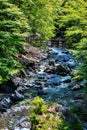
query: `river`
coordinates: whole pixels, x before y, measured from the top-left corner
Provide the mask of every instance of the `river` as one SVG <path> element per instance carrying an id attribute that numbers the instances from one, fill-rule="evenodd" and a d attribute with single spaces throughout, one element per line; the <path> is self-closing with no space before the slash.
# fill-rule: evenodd
<path id="1" fill-rule="evenodd" d="M 63 48 L 62 47 L 60 48 L 50 47 L 47 52 L 47 54 L 44 60 L 41 61 L 38 71 L 35 73 L 27 69 L 26 72 L 28 76 L 26 77 L 28 78 L 24 78 L 24 83 L 26 86 L 26 90 L 24 93 L 21 91 L 19 91 L 21 95 L 25 96 L 24 101 L 27 99 L 31 99 L 35 97 L 35 96 L 39 96 L 43 98 L 45 101 L 46 102 L 55 102 L 59 104 L 61 104 L 69 109 L 69 110 L 74 108 L 77 107 L 81 106 L 81 105 L 86 103 L 85 95 L 83 87 L 84 87 L 84 81 L 82 81 L 76 82 L 72 80 L 73 74 L 74 71 L 76 66 L 79 64 L 75 59 L 73 55 L 69 49 Z M 15 104 L 6 110 L 8 111 L 1 114 L 1 128 L 5 128 L 6 126 L 6 130 L 8 130 L 6 124 L 7 126 L 10 121 L 10 126 L 11 124 L 11 118 L 13 121 L 21 117 L 27 116 L 27 114 L 29 107 L 25 102 L 23 105 L 23 101 L 21 102 L 15 102 Z M 87 130 L 87 125 L 85 121 L 84 124 L 84 130 Z M 28 130 L 30 129 L 26 129 L 24 130 Z M 18 130 L 20 130 L 19 128 Z"/>

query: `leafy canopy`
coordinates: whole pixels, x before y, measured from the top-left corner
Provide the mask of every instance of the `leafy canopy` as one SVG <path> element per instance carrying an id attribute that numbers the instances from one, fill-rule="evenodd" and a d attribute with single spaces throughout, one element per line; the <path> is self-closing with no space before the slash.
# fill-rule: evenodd
<path id="1" fill-rule="evenodd" d="M 67 0 L 58 0 L 59 2 L 58 7 L 59 5 L 58 13 L 58 17 L 57 22 L 59 30 L 61 28 L 65 28 L 64 34 L 67 44 L 71 44 L 71 45 L 75 44 L 74 45 L 76 49 L 75 53 L 77 58 L 82 59 L 83 63 L 76 71 L 75 74 L 76 74 L 76 78 L 82 78 L 87 79 L 87 1 L 83 0 L 71 0 L 73 1 Z"/>
<path id="2" fill-rule="evenodd" d="M 13 58 L 17 54 L 22 52 L 22 46 L 26 43 L 25 41 L 25 37 L 29 35 L 33 34 L 38 36 L 40 42 L 43 41 L 45 41 L 54 36 L 55 24 L 55 19 L 57 15 L 57 6 L 56 4 L 57 0 L 48 0 L 50 1 L 44 0 L 0 0 L 0 81 L 8 79 L 8 78 L 20 69 L 21 69 L 22 65 Z"/>
<path id="3" fill-rule="evenodd" d="M 0 74 L 2 78 L 1 77 L 2 81 L 4 79 L 8 79 L 8 77 L 14 73 L 20 68 L 21 68 L 20 62 L 19 64 L 14 58 L 13 60 L 13 56 L 14 56 L 18 53 L 22 51 L 22 45 L 25 43 L 24 38 L 26 35 L 26 33 L 29 29 L 28 20 L 20 9 L 15 5 L 10 3 L 9 0 L 5 0 L 5 1 L 0 0 Z"/>

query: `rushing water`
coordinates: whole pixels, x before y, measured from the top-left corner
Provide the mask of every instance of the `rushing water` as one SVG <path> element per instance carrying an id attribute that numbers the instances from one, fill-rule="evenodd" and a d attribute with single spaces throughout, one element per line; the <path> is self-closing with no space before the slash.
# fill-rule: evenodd
<path id="1" fill-rule="evenodd" d="M 66 76 L 62 76 L 55 73 L 53 75 L 52 73 L 50 74 L 43 71 L 45 70 L 48 65 L 49 67 L 49 61 L 55 59 L 56 59 L 55 65 L 56 63 L 57 65 L 59 61 L 60 64 L 68 64 L 71 59 L 73 60 L 73 61 L 72 65 L 73 63 L 75 67 L 75 62 L 73 58 L 72 54 L 67 52 L 67 49 L 63 48 L 50 48 L 51 52 L 51 53 L 47 59 L 43 61 L 42 62 L 40 66 L 39 72 L 35 75 L 32 78 L 32 75 L 30 79 L 29 77 L 29 83 L 31 83 L 35 85 L 38 85 L 39 86 L 38 89 L 36 89 L 34 88 L 37 94 L 38 95 L 39 95 L 44 98 L 44 99 L 50 101 L 48 100 L 53 101 L 53 100 L 55 101 L 59 101 L 60 103 L 60 99 L 63 97 L 65 98 L 67 92 L 68 95 L 67 96 L 73 95 L 71 94 L 74 92 L 70 91 L 69 86 L 71 83 L 71 74 L 67 74 Z M 64 61 L 63 57 L 64 55 L 66 59 Z M 57 61 L 57 57 L 58 57 L 61 56 L 58 60 Z M 72 71 L 74 69 L 71 69 L 71 73 Z M 30 91 L 29 89 L 28 93 Z M 64 54 L 67 53 L 69 54 Z M 65 51 L 65 53 L 63 52 Z"/>
<path id="2" fill-rule="evenodd" d="M 50 48 L 48 52 L 47 58 L 41 62 L 40 67 L 38 72 L 36 73 L 29 72 L 29 75 L 27 79 L 25 80 L 27 85 L 33 86 L 29 88 L 28 89 L 24 94 L 27 99 L 34 98 L 32 97 L 38 96 L 42 97 L 47 102 L 56 102 L 62 104 L 67 107 L 70 108 L 70 107 L 78 105 L 82 103 L 83 101 L 83 99 L 79 98 L 78 99 L 79 95 L 83 94 L 83 90 L 73 91 L 69 87 L 73 85 L 72 77 L 74 68 L 75 68 L 76 63 L 72 54 L 73 53 L 69 52 L 70 51 L 64 48 Z M 68 73 L 64 76 L 56 74 L 56 72 L 54 73 L 48 73 L 44 71 L 47 68 L 54 67 L 51 65 L 49 65 L 49 62 L 53 60 L 54 62 L 55 60 L 55 67 L 58 64 L 66 66 L 70 68 L 70 73 Z M 19 115 L 25 116 L 26 114 L 23 115 L 23 110 L 25 114 L 26 113 L 28 109 L 24 109 L 29 107 L 27 106 L 17 105 L 19 106 L 14 106 L 9 110 L 8 111 L 6 115 L 8 115 L 10 112 L 10 116 L 14 115 L 15 112 L 21 113 Z M 87 130 L 87 128 L 84 128 L 84 130 Z M 9 117 L 8 120 L 10 120 Z M 5 117 L 4 119 L 6 120 Z M 3 118 L 2 121 L 3 123 Z M 6 123 L 8 122 L 7 120 Z"/>

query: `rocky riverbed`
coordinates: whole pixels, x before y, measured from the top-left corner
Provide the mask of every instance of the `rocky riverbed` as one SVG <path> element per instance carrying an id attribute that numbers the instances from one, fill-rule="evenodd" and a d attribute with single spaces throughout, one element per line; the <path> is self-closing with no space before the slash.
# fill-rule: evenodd
<path id="1" fill-rule="evenodd" d="M 39 96 L 43 98 L 47 103 L 50 102 L 55 102 L 62 105 L 63 107 L 73 111 L 76 115 L 82 112 L 81 116 L 79 117 L 78 115 L 78 120 L 82 122 L 84 130 L 87 130 L 87 123 L 86 125 L 87 117 L 87 109 L 86 111 L 87 105 L 87 97 L 85 93 L 84 92 L 84 87 L 86 83 L 86 81 L 78 81 L 76 82 L 72 80 L 73 74 L 73 72 L 75 68 L 78 64 L 75 60 L 73 54 L 68 50 L 70 49 L 62 48 L 57 48 L 53 47 L 48 48 L 46 52 L 45 53 L 35 48 L 31 47 L 25 47 L 25 51 L 24 55 L 19 55 L 17 58 L 28 67 L 26 69 L 21 71 L 20 74 L 14 75 L 9 81 L 5 83 L 0 85 L 1 90 L 0 99 L 0 112 L 1 110 L 0 118 L 1 116 L 0 121 L 1 125 L 0 126 L 0 130 L 11 130 L 9 129 L 16 130 L 30 130 L 31 126 L 27 113 L 29 113 L 29 107 L 30 107 L 28 103 L 26 103 L 25 99 L 31 99 L 36 96 Z M 5 92 L 5 93 L 2 92 L 6 91 Z"/>

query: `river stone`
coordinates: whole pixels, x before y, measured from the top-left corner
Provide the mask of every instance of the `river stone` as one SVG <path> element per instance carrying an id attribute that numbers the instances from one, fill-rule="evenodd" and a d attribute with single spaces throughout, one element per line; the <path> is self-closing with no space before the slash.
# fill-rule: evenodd
<path id="1" fill-rule="evenodd" d="M 54 59 L 49 61 L 49 65 L 55 66 L 55 60 Z"/>
<path id="2" fill-rule="evenodd" d="M 62 51 L 62 53 L 69 54 L 71 53 L 66 49 L 67 50 Z"/>
<path id="3" fill-rule="evenodd" d="M 29 88 L 25 87 L 26 86 L 22 87 L 20 85 L 17 89 L 17 90 L 19 93 L 23 93 L 27 91 Z"/>
<path id="4" fill-rule="evenodd" d="M 29 121 L 25 121 L 21 123 L 20 126 L 20 127 L 25 128 L 31 128 L 31 123 Z"/>
<path id="5" fill-rule="evenodd" d="M 12 97 L 10 97 L 12 101 L 20 101 L 24 99 L 24 95 L 20 94 L 18 91 L 14 91 L 16 92 L 10 96 Z"/>
<path id="6" fill-rule="evenodd" d="M 44 72 L 49 73 L 55 73 L 55 67 L 49 67 L 51 66 L 47 67 L 44 71 Z"/>
<path id="7" fill-rule="evenodd" d="M 7 110 L 7 108 L 5 104 L 0 102 L 0 111 L 2 112 L 6 112 Z"/>
<path id="8" fill-rule="evenodd" d="M 25 117 L 22 117 L 14 123 L 13 127 L 11 128 L 14 130 L 30 130 L 31 128 L 31 122 L 30 122 L 28 117 L 27 116 L 23 116 Z"/>
<path id="9" fill-rule="evenodd" d="M 22 64 L 23 64 L 29 67 L 30 65 L 30 67 L 34 67 L 35 66 L 35 62 L 31 60 L 27 57 L 25 55 L 21 55 L 19 58 Z"/>
<path id="10" fill-rule="evenodd" d="M 21 86 L 23 83 L 23 79 L 19 77 L 16 76 L 12 78 L 12 80 L 16 86 Z"/>
<path id="11" fill-rule="evenodd" d="M 52 59 L 57 60 L 58 56 L 58 52 L 52 52 L 48 53 L 48 58 L 54 58 Z"/>
<path id="12" fill-rule="evenodd" d="M 9 107 L 11 104 L 12 103 L 9 97 L 7 98 L 3 98 L 1 101 L 1 102 L 6 108 L 10 108 Z"/>
<path id="13" fill-rule="evenodd" d="M 70 73 L 70 69 L 66 66 L 59 64 L 57 64 L 57 68 L 56 68 L 55 72 L 59 75 L 65 76 Z"/>
<path id="14" fill-rule="evenodd" d="M 0 85 L 0 92 L 5 93 L 13 93 L 17 88 L 17 87 L 13 81 L 12 80 L 12 79 L 9 80 L 1 84 Z"/>
<path id="15" fill-rule="evenodd" d="M 78 84 L 76 84 L 70 87 L 70 89 L 74 91 L 78 90 L 84 87 Z"/>
<path id="16" fill-rule="evenodd" d="M 71 112 L 68 110 L 69 109 L 60 104 L 59 103 L 57 108 L 56 106 L 56 113 L 57 111 L 59 115 L 64 115 L 65 116 L 65 120 L 69 122 L 72 122 L 73 120 L 73 118 Z"/>
<path id="17" fill-rule="evenodd" d="M 56 112 L 63 114 L 66 112 L 66 108 L 62 105 L 58 104 L 58 107 L 56 107 Z"/>

